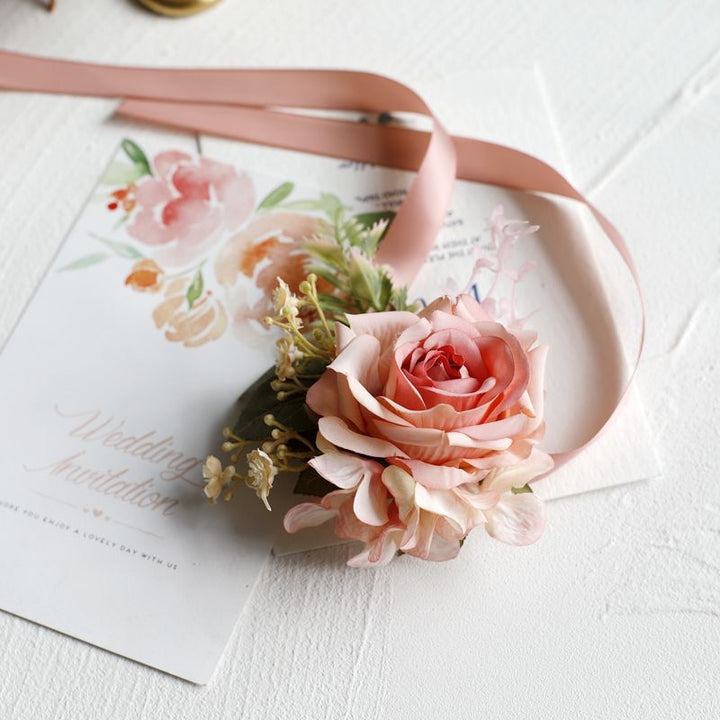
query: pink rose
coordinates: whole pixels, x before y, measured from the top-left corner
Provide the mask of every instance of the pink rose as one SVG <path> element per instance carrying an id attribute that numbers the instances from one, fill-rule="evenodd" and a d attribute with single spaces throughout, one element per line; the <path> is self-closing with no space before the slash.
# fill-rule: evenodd
<path id="1" fill-rule="evenodd" d="M 456 556 L 462 539 L 477 525 L 483 524 L 490 535 L 508 543 L 522 545 L 534 542 L 544 530 L 544 506 L 532 493 L 512 493 L 552 468 L 552 459 L 536 447 L 543 436 L 543 378 L 547 347 L 534 347 L 536 334 L 525 331 L 514 334 L 490 319 L 480 304 L 465 294 L 456 299 L 440 298 L 420 313 L 387 312 L 348 316 L 349 326 L 336 325 L 338 355 L 307 395 L 307 405 L 320 416 L 318 446 L 322 453 L 310 462 L 319 474 L 339 488 L 318 502 L 302 504 L 290 510 L 284 523 L 291 532 L 335 517 L 337 535 L 366 542 L 365 551 L 350 562 L 359 565 L 389 562 L 398 550 L 426 559 L 443 560 Z"/>
<path id="2" fill-rule="evenodd" d="M 144 244 L 158 246 L 153 258 L 164 266 L 177 267 L 187 266 L 199 257 L 220 239 L 222 232 L 234 230 L 250 215 L 254 206 L 254 191 L 252 182 L 246 174 L 238 174 L 232 166 L 203 158 L 197 158 L 178 151 L 168 151 L 156 155 L 153 164 L 156 175 L 138 184 L 136 191 L 137 211 L 127 231 L 133 237 Z"/>

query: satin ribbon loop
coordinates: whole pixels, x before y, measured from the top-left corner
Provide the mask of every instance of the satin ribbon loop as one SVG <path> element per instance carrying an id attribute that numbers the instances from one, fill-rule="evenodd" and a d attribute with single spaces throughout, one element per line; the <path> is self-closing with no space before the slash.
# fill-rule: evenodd
<path id="1" fill-rule="evenodd" d="M 160 69 L 109 66 L 49 59 L 0 51 L 0 89 L 122 98 L 117 113 L 125 117 L 202 133 L 418 172 L 379 249 L 377 260 L 393 267 L 398 281 L 409 284 L 423 265 L 446 216 L 455 177 L 521 191 L 551 194 L 575 200 L 588 208 L 628 268 L 640 295 L 641 325 L 639 348 L 630 377 L 613 411 L 602 422 L 593 436 L 580 447 L 553 455 L 558 468 L 594 441 L 612 420 L 627 395 L 641 356 L 645 333 L 645 316 L 638 274 L 625 240 L 613 224 L 557 171 L 535 157 L 504 146 L 464 137 L 451 137 L 424 102 L 412 89 L 387 77 L 363 72 L 331 70 Z M 406 112 L 429 116 L 434 124 L 431 132 L 402 127 L 367 124 L 286 111 L 280 109 L 352 111 L 361 113 Z"/>

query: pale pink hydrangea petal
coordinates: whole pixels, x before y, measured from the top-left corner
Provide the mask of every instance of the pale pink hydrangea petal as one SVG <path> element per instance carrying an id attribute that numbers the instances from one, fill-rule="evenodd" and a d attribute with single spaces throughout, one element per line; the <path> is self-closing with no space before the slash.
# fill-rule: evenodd
<path id="1" fill-rule="evenodd" d="M 408 517 L 415 507 L 414 495 L 416 483 L 412 476 L 401 468 L 394 465 L 390 465 L 384 469 L 381 478 L 382 482 L 388 490 L 392 497 L 398 510 L 399 519 L 405 523 Z"/>
<path id="2" fill-rule="evenodd" d="M 347 563 L 348 566 L 358 568 L 367 568 L 384 566 L 391 562 L 395 557 L 399 548 L 399 544 L 403 531 L 400 529 L 392 529 L 382 534 L 379 538 L 371 544 L 366 546 L 363 551 L 351 558 Z"/>
<path id="3" fill-rule="evenodd" d="M 319 503 L 313 502 L 301 503 L 289 509 L 285 515 L 283 523 L 285 530 L 289 533 L 295 533 L 302 529 L 321 525 L 337 516 L 337 511 L 324 508 Z"/>
<path id="4" fill-rule="evenodd" d="M 377 462 L 348 453 L 341 452 L 334 448 L 330 452 L 326 452 L 310 460 L 308 464 L 316 470 L 324 479 L 342 489 L 353 489 L 366 479 L 375 476 L 379 477 L 384 467 Z"/>
<path id="5" fill-rule="evenodd" d="M 413 477 L 415 481 L 431 489 L 449 489 L 476 480 L 476 474 L 452 466 L 442 465 L 435 465 L 414 459 L 404 458 L 393 458 L 391 462 L 405 468 Z"/>
<path id="6" fill-rule="evenodd" d="M 435 532 L 436 525 L 438 521 L 438 516 L 428 512 L 420 511 L 419 518 L 415 531 L 409 541 L 405 540 L 401 546 L 404 553 L 423 559 L 427 559 Z"/>
<path id="7" fill-rule="evenodd" d="M 496 468 L 485 479 L 483 484 L 486 489 L 503 493 L 512 488 L 520 488 L 537 477 L 550 471 L 554 464 L 551 457 L 536 447 L 532 447 L 530 454 L 526 459 L 508 466 Z"/>
<path id="8" fill-rule="evenodd" d="M 473 516 L 472 507 L 463 502 L 463 498 L 452 490 L 446 490 L 428 489 L 418 483 L 415 488 L 415 501 L 418 507 L 428 512 L 445 518 L 453 523 L 463 536 L 473 527 Z"/>
<path id="9" fill-rule="evenodd" d="M 489 514 L 486 529 L 491 536 L 507 544 L 520 546 L 532 544 L 538 540 L 544 530 L 545 518 L 544 505 L 533 493 L 523 493 L 515 495 L 511 494 L 505 495 Z"/>
<path id="10" fill-rule="evenodd" d="M 459 540 L 449 540 L 444 538 L 437 532 L 435 532 L 425 558 L 423 558 L 430 561 L 439 562 L 446 561 L 454 559 L 459 553 L 461 546 Z"/>
<path id="11" fill-rule="evenodd" d="M 360 521 L 374 526 L 383 526 L 388 522 L 387 491 L 380 479 L 381 471 L 371 475 L 364 476 L 357 488 L 353 505 L 353 510 Z"/>

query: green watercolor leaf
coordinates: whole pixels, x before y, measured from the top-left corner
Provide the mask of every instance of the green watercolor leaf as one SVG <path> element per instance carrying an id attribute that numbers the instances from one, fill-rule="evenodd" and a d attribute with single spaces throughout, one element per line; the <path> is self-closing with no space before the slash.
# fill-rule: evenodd
<path id="1" fill-rule="evenodd" d="M 281 206 L 285 209 L 323 212 L 334 221 L 342 212 L 344 208 L 341 201 L 336 195 L 328 193 L 322 193 L 319 199 L 313 200 L 308 199 L 293 201 L 285 203 Z"/>
<path id="2" fill-rule="evenodd" d="M 114 254 L 125 259 L 141 259 L 145 256 L 135 248 L 128 244 L 104 238 L 91 232 L 91 236 L 113 251 Z"/>
<path id="3" fill-rule="evenodd" d="M 265 210 L 273 208 L 285 200 L 292 192 L 294 188 L 294 183 L 290 182 L 285 182 L 280 185 L 267 194 L 259 204 L 257 210 Z"/>
<path id="4" fill-rule="evenodd" d="M 59 269 L 59 272 L 82 269 L 99 263 L 109 258 L 111 254 L 103 252 L 98 253 L 93 253 L 82 257 Z"/>
<path id="5" fill-rule="evenodd" d="M 296 494 L 307 495 L 317 497 L 323 497 L 338 488 L 326 480 L 315 470 L 309 466 L 299 473 L 296 484 L 293 491 Z"/>
<path id="6" fill-rule="evenodd" d="M 118 229 L 128 221 L 130 217 L 130 214 L 125 214 L 119 218 L 113 226 L 113 230 L 117 230 Z"/>
<path id="7" fill-rule="evenodd" d="M 281 204 L 283 209 L 295 210 L 316 211 L 321 209 L 317 200 L 299 200 Z"/>
<path id="8" fill-rule="evenodd" d="M 127 138 L 122 141 L 121 146 L 123 150 L 128 157 L 137 168 L 142 170 L 141 176 L 145 174 L 152 175 L 152 170 L 148 159 L 142 149 L 133 141 Z"/>
<path id="9" fill-rule="evenodd" d="M 187 291 L 186 296 L 189 308 L 192 308 L 195 302 L 201 297 L 204 286 L 204 282 L 201 270 L 197 270 L 193 279 Z"/>
<path id="10" fill-rule="evenodd" d="M 144 167 L 136 163 L 131 164 L 115 161 L 107 169 L 101 180 L 104 185 L 115 186 L 125 186 L 135 182 L 147 173 Z"/>

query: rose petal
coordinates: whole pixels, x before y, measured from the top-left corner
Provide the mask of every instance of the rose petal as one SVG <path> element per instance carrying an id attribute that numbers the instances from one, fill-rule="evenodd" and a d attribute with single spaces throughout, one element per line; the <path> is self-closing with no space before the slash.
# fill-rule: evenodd
<path id="1" fill-rule="evenodd" d="M 332 415 L 336 415 L 340 414 L 338 401 L 337 382 L 337 376 L 332 372 L 324 372 L 321 376 L 309 389 L 306 395 L 306 403 L 310 409 L 320 416 Z"/>
<path id="2" fill-rule="evenodd" d="M 373 415 L 395 424 L 403 426 L 411 427 L 411 423 L 391 411 L 375 397 L 354 377 L 344 377 L 348 389 L 354 399 L 363 407 Z"/>
<path id="3" fill-rule="evenodd" d="M 356 315 L 347 315 L 349 327 L 357 336 L 366 335 L 375 337 L 379 342 L 381 348 L 385 348 L 393 345 L 397 337 L 405 330 L 418 322 L 418 318 L 414 313 L 403 311 L 390 311 L 386 312 L 368 313 Z"/>
<path id="4" fill-rule="evenodd" d="M 335 329 L 336 347 L 338 354 L 357 336 L 349 327 L 341 323 L 337 322 L 335 324 Z"/>
<path id="5" fill-rule="evenodd" d="M 358 380 L 370 394 L 379 394 L 380 388 L 378 373 L 378 365 L 381 345 L 379 340 L 371 335 L 359 335 L 352 340 L 328 367 L 335 372 Z"/>
<path id="6" fill-rule="evenodd" d="M 321 417 L 318 423 L 319 430 L 326 439 L 338 447 L 363 455 L 380 458 L 399 457 L 406 457 L 402 451 L 387 441 L 361 434 L 350 429 L 344 420 L 338 417 Z"/>

